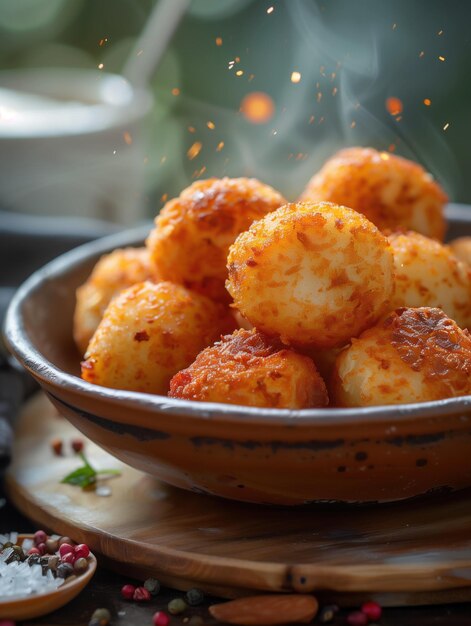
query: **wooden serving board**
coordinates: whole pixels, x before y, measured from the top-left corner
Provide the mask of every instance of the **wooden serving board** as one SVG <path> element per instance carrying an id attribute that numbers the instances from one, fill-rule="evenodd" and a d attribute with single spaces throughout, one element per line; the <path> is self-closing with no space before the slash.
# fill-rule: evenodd
<path id="1" fill-rule="evenodd" d="M 54 457 L 50 447 L 52 438 L 61 437 L 67 450 L 71 438 L 83 436 L 61 417 L 43 395 L 38 393 L 25 407 L 19 418 L 14 458 L 7 477 L 7 488 L 10 498 L 19 509 L 41 526 L 89 545 L 96 554 L 102 555 L 102 562 L 122 572 L 142 579 L 152 574 L 167 585 L 181 589 L 197 586 L 209 592 L 228 597 L 263 591 L 317 592 L 325 600 L 334 599 L 353 606 L 366 597 L 376 598 L 385 605 L 449 602 L 471 599 L 471 493 L 437 495 L 431 499 L 372 507 L 342 507 L 274 508 L 234 502 L 177 490 L 124 465 L 90 442 L 86 442 L 87 455 L 98 468 L 120 468 L 122 475 L 105 483 L 113 490 L 111 496 L 103 497 L 60 482 L 61 478 L 79 465 L 80 460 L 68 451 L 64 457 Z"/>

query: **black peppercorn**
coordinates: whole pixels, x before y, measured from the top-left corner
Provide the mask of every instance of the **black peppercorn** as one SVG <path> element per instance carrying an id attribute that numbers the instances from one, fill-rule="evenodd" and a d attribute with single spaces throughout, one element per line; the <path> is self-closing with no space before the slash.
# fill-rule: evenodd
<path id="1" fill-rule="evenodd" d="M 160 590 L 160 585 L 159 581 L 153 578 L 148 578 L 144 583 L 144 588 L 147 589 L 152 596 L 154 596 L 158 594 Z"/>
<path id="2" fill-rule="evenodd" d="M 39 564 L 40 560 L 41 557 L 37 554 L 31 554 L 27 559 L 27 563 L 30 567 L 33 565 Z"/>
<path id="3" fill-rule="evenodd" d="M 195 606 L 200 605 L 204 601 L 205 597 L 204 593 L 200 589 L 192 588 L 186 594 L 185 598 L 187 603 L 191 606 Z"/>
<path id="4" fill-rule="evenodd" d="M 67 578 L 74 573 L 74 571 L 73 566 L 68 563 L 61 563 L 57 568 L 57 575 L 58 577 L 66 579 Z"/>

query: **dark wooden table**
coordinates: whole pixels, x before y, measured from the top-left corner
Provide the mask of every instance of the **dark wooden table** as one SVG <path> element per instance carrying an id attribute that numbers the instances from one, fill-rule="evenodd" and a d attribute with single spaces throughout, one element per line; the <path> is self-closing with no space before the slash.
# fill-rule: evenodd
<path id="1" fill-rule="evenodd" d="M 122 600 L 120 594 L 121 587 L 128 582 L 137 583 L 99 566 L 94 579 L 76 599 L 61 609 L 42 618 L 23 623 L 30 626 L 87 626 L 93 612 L 96 608 L 105 607 L 111 612 L 113 625 L 126 626 L 152 626 L 152 614 L 159 610 L 167 610 L 167 604 L 171 599 L 184 596 L 182 592 L 165 588 L 149 603 L 143 605 Z M 471 626 L 471 604 L 465 604 L 385 609 L 380 624 L 384 626 Z M 0 533 L 10 531 L 31 532 L 37 529 L 9 504 L 0 485 Z M 171 626 L 184 625 L 184 619 L 196 615 L 201 616 L 206 624 L 217 623 L 208 615 L 207 606 L 216 599 L 209 598 L 203 606 L 188 609 L 186 613 L 172 618 Z M 332 624 L 339 626 L 346 624 L 347 611 L 342 609 Z"/>

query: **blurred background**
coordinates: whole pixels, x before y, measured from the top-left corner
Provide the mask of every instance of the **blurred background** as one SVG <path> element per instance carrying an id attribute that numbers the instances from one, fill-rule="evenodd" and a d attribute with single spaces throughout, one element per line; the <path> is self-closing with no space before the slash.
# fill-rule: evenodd
<path id="1" fill-rule="evenodd" d="M 468 173 L 471 133 L 471 36 L 469 28 L 471 4 L 457 0 L 283 0 L 192 0 L 149 84 L 153 103 L 141 98 L 137 114 L 134 101 L 122 84 L 114 84 L 112 98 L 124 98 L 127 113 L 107 127 L 108 109 L 86 108 L 103 96 L 87 86 L 98 74 L 121 73 L 130 56 L 144 59 L 147 50 L 135 47 L 156 3 L 152 0 L 1 0 L 0 9 L 0 205 L 2 209 L 60 215 L 83 215 L 130 224 L 155 215 L 164 203 L 196 179 L 214 176 L 255 176 L 279 189 L 290 199 L 296 198 L 309 178 L 335 150 L 348 145 L 369 145 L 417 160 L 435 175 L 455 202 L 471 202 L 471 178 Z M 46 85 L 55 102 L 32 98 Z M 38 70 L 53 67 L 64 71 L 46 77 Z M 18 70 L 32 71 L 18 83 Z M 18 106 L 18 90 L 29 95 Z M 78 69 L 93 72 L 85 75 L 73 73 Z M 50 109 L 49 118 L 36 111 Z"/>

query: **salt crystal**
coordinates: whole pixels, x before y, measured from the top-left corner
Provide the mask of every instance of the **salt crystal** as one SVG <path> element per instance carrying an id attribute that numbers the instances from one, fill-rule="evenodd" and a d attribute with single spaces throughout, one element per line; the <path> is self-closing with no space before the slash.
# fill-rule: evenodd
<path id="1" fill-rule="evenodd" d="M 22 543 L 22 547 L 25 552 L 27 553 L 34 545 L 34 540 L 29 538 L 25 538 Z"/>
<path id="2" fill-rule="evenodd" d="M 11 547 L 0 553 L 0 601 L 7 598 L 12 599 L 20 598 L 35 594 L 44 594 L 55 590 L 65 582 L 60 578 L 55 578 L 49 569 L 44 576 L 41 565 L 38 564 L 30 566 L 27 562 L 20 562 L 14 561 L 8 564 L 6 562 L 13 551 Z"/>
<path id="3" fill-rule="evenodd" d="M 106 486 L 98 486 L 95 491 L 97 496 L 105 497 L 110 496 L 112 492 L 110 487 Z"/>

